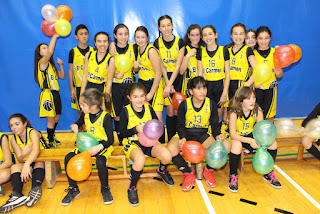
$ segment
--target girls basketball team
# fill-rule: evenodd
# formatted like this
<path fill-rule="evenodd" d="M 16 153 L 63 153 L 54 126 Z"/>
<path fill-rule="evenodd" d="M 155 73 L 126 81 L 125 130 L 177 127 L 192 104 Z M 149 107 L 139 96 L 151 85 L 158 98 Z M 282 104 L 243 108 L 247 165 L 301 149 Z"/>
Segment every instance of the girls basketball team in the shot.
<path fill-rule="evenodd" d="M 110 44 L 110 36 L 105 32 L 98 32 L 94 38 L 95 49 L 87 45 L 89 34 L 88 28 L 82 24 L 78 25 L 75 31 L 75 37 L 79 44 L 69 52 L 69 79 L 72 102 L 71 106 L 78 111 L 78 121 L 71 125 L 73 133 L 85 129 L 98 139 L 99 144 L 90 149 L 89 153 L 96 157 L 99 178 L 101 183 L 101 194 L 105 205 L 114 202 L 108 182 L 108 171 L 106 164 L 113 150 L 113 136 L 112 117 L 119 140 L 127 157 L 133 161 L 130 176 L 130 184 L 127 191 L 129 203 L 134 206 L 139 204 L 137 185 L 145 163 L 145 155 L 160 159 L 160 164 L 156 172 L 169 187 L 175 184 L 166 167 L 172 162 L 185 174 L 181 190 L 190 191 L 196 176 L 180 153 L 182 146 L 186 141 L 193 140 L 200 142 L 207 149 L 216 139 L 223 142 L 230 156 L 229 191 L 238 192 L 238 178 L 237 167 L 239 163 L 242 146 L 252 152 L 259 147 L 252 134 L 254 124 L 264 119 L 272 121 L 276 114 L 277 78 L 282 77 L 282 70 L 274 68 L 273 58 L 274 48 L 270 47 L 271 33 L 269 27 L 260 27 L 255 31 L 251 29 L 247 31 L 245 25 L 238 23 L 232 26 L 230 35 L 233 42 L 223 47 L 218 44 L 218 33 L 214 26 L 208 25 L 202 28 L 198 24 L 190 25 L 183 39 L 173 34 L 173 24 L 171 16 L 165 15 L 158 19 L 159 37 L 154 41 L 153 45 L 149 43 L 149 34 L 147 28 L 139 26 L 134 33 L 135 44 L 128 44 L 129 30 L 126 25 L 120 24 L 115 27 L 113 34 L 115 41 Z M 62 59 L 57 58 L 58 70 L 52 57 L 58 34 L 54 34 L 49 45 L 41 43 L 35 48 L 34 73 L 35 80 L 42 90 L 40 97 L 40 117 L 47 117 L 48 144 L 39 131 L 32 128 L 28 119 L 21 114 L 15 114 L 10 117 L 9 124 L 14 135 L 9 143 L 7 136 L 0 133 L 0 195 L 4 195 L 2 184 L 11 179 L 12 193 L 9 199 L 0 209 L 1 213 L 9 212 L 17 207 L 24 205 L 31 207 L 40 199 L 42 193 L 41 184 L 44 178 L 44 163 L 34 162 L 42 149 L 56 148 L 59 143 L 54 134 L 62 111 L 58 80 L 65 78 Z M 168 137 L 167 147 L 161 144 L 165 143 L 164 134 L 153 147 L 145 147 L 138 142 L 137 134 L 143 131 L 143 126 L 148 120 L 157 119 L 163 123 L 162 114 L 165 105 L 167 114 L 166 121 Z M 273 69 L 272 78 L 261 85 L 255 85 L 252 70 L 259 63 L 268 63 Z M 76 182 L 68 177 L 69 186 L 67 195 L 62 200 L 61 205 L 68 205 L 81 194 Z M 309 152 L 320 160 L 320 151 L 312 144 L 315 140 L 304 136 L 303 144 Z M 203 172 L 206 183 L 209 187 L 217 186 L 213 175 L 214 169 L 206 165 Z M 178 110 L 173 109 L 172 96 L 175 91 L 185 94 L 188 98 L 180 104 Z M 273 170 L 262 178 L 274 187 L 282 188 Z M 32 178 L 32 187 L 27 198 L 22 193 L 22 183 Z M 275 160 L 277 153 L 277 143 L 275 142 L 266 149 Z M 127 65 L 116 68 L 116 61 L 123 55 L 128 58 Z M 65 164 L 80 151 L 75 148 L 65 158 Z M 319 108 L 316 108 L 307 119 L 320 116 Z M 226 137 L 221 132 L 222 118 L 226 123 Z M 136 71 L 138 75 L 138 83 L 134 83 Z M 229 111 L 225 114 L 226 106 Z"/>

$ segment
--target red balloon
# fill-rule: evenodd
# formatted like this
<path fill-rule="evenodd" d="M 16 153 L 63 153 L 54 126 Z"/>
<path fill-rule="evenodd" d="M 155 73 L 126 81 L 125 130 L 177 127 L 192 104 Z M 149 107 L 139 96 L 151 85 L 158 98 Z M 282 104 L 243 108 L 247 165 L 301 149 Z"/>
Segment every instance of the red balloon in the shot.
<path fill-rule="evenodd" d="M 279 47 L 275 50 L 273 57 L 275 68 L 282 68 L 286 67 L 290 65 L 294 62 L 295 58 L 295 52 L 293 48 L 288 45 L 283 45 Z"/>
<path fill-rule="evenodd" d="M 155 145 L 158 141 L 160 139 L 150 139 L 146 137 L 144 133 L 138 133 L 137 136 L 138 136 L 138 140 L 140 143 L 142 145 L 146 147 L 151 147 Z"/>
<path fill-rule="evenodd" d="M 41 25 L 41 29 L 44 34 L 48 36 L 52 36 L 56 33 L 55 28 L 55 22 L 51 22 L 46 20 L 44 20 Z"/>
<path fill-rule="evenodd" d="M 300 59 L 302 55 L 302 51 L 300 47 L 296 45 L 292 44 L 288 45 L 293 48 L 295 52 L 295 58 L 294 63 L 300 60 Z"/>
<path fill-rule="evenodd" d="M 187 141 L 183 146 L 182 151 L 183 155 L 186 159 L 192 163 L 200 163 L 204 159 L 206 151 L 202 144 L 196 141 Z"/>
<path fill-rule="evenodd" d="M 187 100 L 187 97 L 181 93 L 177 92 L 176 91 L 173 95 L 172 100 L 173 107 L 177 110 L 178 110 L 178 108 L 181 102 L 185 100 L 186 98 Z"/>
<path fill-rule="evenodd" d="M 68 21 L 70 21 L 72 18 L 72 10 L 70 9 L 71 8 L 65 5 L 59 5 L 61 6 L 57 7 L 58 19 L 64 19 Z"/>
<path fill-rule="evenodd" d="M 67 167 L 66 171 L 68 175 L 72 180 L 79 181 L 86 180 L 84 179 L 88 178 L 92 170 L 92 162 L 90 153 L 86 151 L 87 152 L 85 152 L 78 154 L 71 158 L 67 165 Z"/>

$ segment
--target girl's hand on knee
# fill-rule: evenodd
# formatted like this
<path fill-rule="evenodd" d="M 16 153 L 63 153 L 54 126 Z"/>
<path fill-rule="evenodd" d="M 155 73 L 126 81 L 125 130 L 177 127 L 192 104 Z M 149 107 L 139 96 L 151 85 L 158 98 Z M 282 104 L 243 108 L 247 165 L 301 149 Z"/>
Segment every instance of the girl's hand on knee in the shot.
<path fill-rule="evenodd" d="M 257 149 L 261 146 L 254 140 L 256 139 L 251 138 L 250 141 L 250 145 L 253 149 Z"/>
<path fill-rule="evenodd" d="M 24 165 L 21 172 L 21 180 L 22 182 L 26 182 L 30 179 L 28 178 L 32 178 L 31 169 L 30 165 L 26 164 L 24 164 Z"/>
<path fill-rule="evenodd" d="M 179 140 L 179 146 L 180 152 L 182 150 L 183 146 L 186 141 L 186 138 L 183 138 Z"/>

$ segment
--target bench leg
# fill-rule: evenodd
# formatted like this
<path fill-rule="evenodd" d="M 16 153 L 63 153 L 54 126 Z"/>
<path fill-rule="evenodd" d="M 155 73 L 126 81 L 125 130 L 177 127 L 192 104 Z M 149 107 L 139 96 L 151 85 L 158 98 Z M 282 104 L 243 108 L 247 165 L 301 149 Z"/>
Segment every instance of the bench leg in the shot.
<path fill-rule="evenodd" d="M 297 161 L 298 160 L 302 160 L 303 158 L 303 156 L 304 148 L 301 144 L 298 149 Z"/>
<path fill-rule="evenodd" d="M 203 163 L 201 162 L 197 164 L 196 165 L 196 176 L 198 180 L 202 180 L 203 176 Z"/>
<path fill-rule="evenodd" d="M 56 178 L 57 178 L 60 173 L 61 175 L 61 167 L 59 162 L 57 161 L 46 161 L 45 164 L 45 172 L 46 184 L 48 189 L 52 189 L 54 186 L 56 182 Z"/>
<path fill-rule="evenodd" d="M 122 160 L 123 167 L 124 175 L 127 175 L 128 174 L 127 169 L 127 162 L 126 157 L 123 157 Z"/>
<path fill-rule="evenodd" d="M 238 167 L 239 171 L 242 172 L 244 171 L 244 154 L 243 149 L 241 152 L 240 163 Z"/>

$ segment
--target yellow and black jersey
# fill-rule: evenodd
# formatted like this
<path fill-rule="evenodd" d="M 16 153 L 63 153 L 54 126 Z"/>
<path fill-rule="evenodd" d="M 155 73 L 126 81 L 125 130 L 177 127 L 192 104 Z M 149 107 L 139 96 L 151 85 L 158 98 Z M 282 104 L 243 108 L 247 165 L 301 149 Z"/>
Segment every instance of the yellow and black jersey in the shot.
<path fill-rule="evenodd" d="M 73 76 L 74 86 L 77 87 L 81 87 L 82 80 L 84 68 L 85 54 L 81 53 L 79 49 L 79 47 L 75 47 L 74 49 L 73 47 L 73 60 L 72 58 L 73 66 Z M 88 48 L 89 52 L 93 52 L 94 50 L 93 48 L 89 46 Z"/>
<path fill-rule="evenodd" d="M 276 76 L 274 72 L 274 68 L 273 55 L 275 51 L 274 47 L 269 49 L 269 54 L 266 56 L 262 56 L 259 52 L 259 51 L 255 49 L 254 52 L 253 50 L 256 59 L 258 63 L 267 63 L 272 69 L 272 75 L 270 79 L 266 82 L 262 84 L 262 89 L 267 89 L 272 88 L 277 85 Z"/>
<path fill-rule="evenodd" d="M 137 62 L 138 60 L 140 70 L 139 71 L 139 79 L 146 81 L 150 80 L 155 78 L 155 72 L 154 72 L 152 64 L 149 58 L 149 50 L 152 48 L 154 48 L 154 46 L 150 44 L 148 44 L 142 54 L 140 54 L 140 47 L 138 47 L 138 53 Z"/>
<path fill-rule="evenodd" d="M 225 78 L 226 74 L 225 76 L 224 66 L 225 68 L 224 48 L 223 46 L 218 46 L 217 49 L 212 57 L 210 57 L 207 51 L 206 47 L 202 47 L 201 50 L 201 60 L 203 68 L 204 74 L 204 78 L 208 81 L 217 81 Z"/>
<path fill-rule="evenodd" d="M 4 156 L 2 148 L 2 141 L 5 136 L 6 138 L 6 135 L 0 132 L 0 164 L 4 162 Z"/>
<path fill-rule="evenodd" d="M 134 49 L 133 44 L 128 44 L 124 53 L 118 53 L 117 50 L 117 46 L 115 51 L 114 54 L 116 63 L 118 58 L 118 57 L 123 54 L 129 59 L 128 63 L 126 65 L 125 69 L 121 70 L 120 71 L 117 67 L 117 62 L 116 65 L 116 73 L 120 73 L 118 72 L 124 73 L 123 77 L 120 79 L 114 78 L 113 81 L 115 83 L 120 83 L 127 84 L 133 82 L 134 79 L 133 74 L 133 68 L 134 62 L 136 59 L 135 53 Z"/>
<path fill-rule="evenodd" d="M 129 104 L 124 107 L 126 108 L 128 115 L 128 122 L 127 129 L 131 129 L 139 125 L 143 125 L 144 124 L 148 121 L 152 119 L 152 114 L 150 110 L 150 106 L 148 104 L 144 104 L 144 113 L 143 117 L 139 118 L 133 109 L 131 104 Z M 130 144 L 130 141 L 138 141 L 137 133 L 128 139 Z"/>
<path fill-rule="evenodd" d="M 243 136 L 246 136 L 252 133 L 253 129 L 254 126 L 257 120 L 258 112 L 258 108 L 255 113 L 251 110 L 248 116 L 249 117 L 240 117 L 239 115 L 237 116 L 236 127 L 236 134 Z M 229 122 L 228 120 L 228 124 L 226 127 L 226 132 L 229 133 Z"/>
<path fill-rule="evenodd" d="M 206 97 L 204 102 L 199 111 L 195 110 L 195 109 L 192 102 L 192 97 L 190 97 L 186 99 L 186 105 L 185 122 L 185 126 L 187 129 L 190 128 L 204 128 L 208 129 L 210 124 L 211 108 L 211 104 L 210 99 Z"/>
<path fill-rule="evenodd" d="M 88 66 L 88 82 L 90 82 L 100 84 L 105 83 L 107 80 L 109 63 L 110 59 L 112 57 L 108 52 L 100 62 L 98 62 L 97 55 L 97 51 L 93 51 L 89 53 Z"/>
<path fill-rule="evenodd" d="M 248 69 L 249 71 L 249 65 L 247 53 L 249 46 L 245 45 L 244 45 L 235 53 L 233 53 L 233 47 L 232 45 L 229 49 L 230 59 L 230 80 L 238 80 L 247 81 L 248 77 L 249 79 L 249 74 Z M 251 48 L 250 49 L 252 52 Z"/>
<path fill-rule="evenodd" d="M 19 135 L 14 135 L 14 138 L 16 142 L 20 147 L 21 148 L 23 148 L 23 146 L 27 147 L 28 146 L 31 144 L 30 132 L 35 129 L 30 127 L 26 127 L 26 142 L 23 142 L 20 137 Z M 40 142 L 40 149 L 47 149 L 48 147 L 48 146 L 42 136 L 42 134 L 39 140 Z"/>
<path fill-rule="evenodd" d="M 108 141 L 108 139 L 106 131 L 103 124 L 105 116 L 108 114 L 106 111 L 102 111 L 101 115 L 94 121 L 91 122 L 90 119 L 90 115 L 85 113 L 84 120 L 86 127 L 88 133 L 90 133 L 96 137 L 98 141 L 105 140 L 103 141 Z"/>
<path fill-rule="evenodd" d="M 180 38 L 176 36 L 174 36 L 174 41 L 172 46 L 171 46 L 169 50 L 165 45 L 163 39 L 163 37 L 159 37 L 158 39 L 159 51 L 161 59 L 164 65 L 167 69 L 167 72 L 171 73 L 174 71 L 175 67 L 178 57 L 180 48 L 179 47 L 179 42 Z"/>
<path fill-rule="evenodd" d="M 40 61 L 42 60 L 39 60 L 38 65 L 38 77 L 39 85 L 41 89 L 47 89 L 59 91 L 58 76 L 57 72 L 54 69 L 54 68 L 49 61 L 48 63 L 48 67 L 43 71 L 40 70 Z"/>
<path fill-rule="evenodd" d="M 192 56 L 191 56 L 188 61 L 187 71 L 186 76 L 186 78 L 190 78 L 191 79 L 197 76 L 198 76 L 197 60 L 196 55 L 196 54 Z M 186 50 L 188 54 L 194 47 L 187 45 L 186 44 Z"/>

